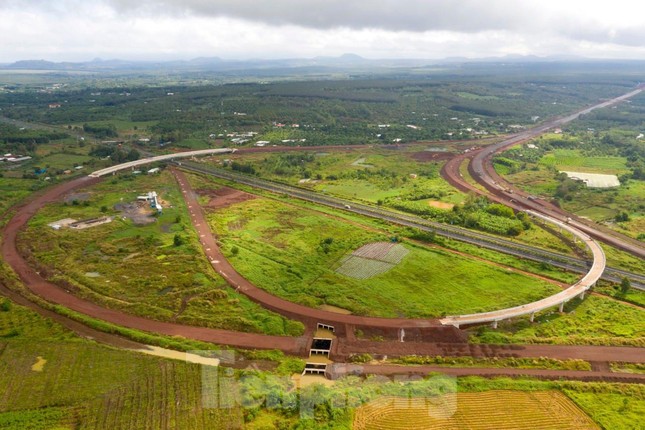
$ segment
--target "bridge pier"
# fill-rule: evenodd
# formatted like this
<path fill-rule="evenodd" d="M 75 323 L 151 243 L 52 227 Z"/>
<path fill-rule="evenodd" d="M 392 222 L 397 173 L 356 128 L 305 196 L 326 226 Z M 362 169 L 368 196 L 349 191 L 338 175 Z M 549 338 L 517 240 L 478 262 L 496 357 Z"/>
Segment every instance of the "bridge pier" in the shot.
<path fill-rule="evenodd" d="M 580 300 L 584 300 L 585 296 L 585 292 L 583 291 L 579 296 Z"/>
<path fill-rule="evenodd" d="M 492 323 L 492 327 L 493 329 L 497 329 L 498 325 L 498 321 L 496 320 L 495 319 Z"/>
<path fill-rule="evenodd" d="M 559 311 L 561 314 L 564 310 L 564 306 L 565 302 L 561 302 L 559 306 Z"/>
<path fill-rule="evenodd" d="M 534 321 L 535 316 L 535 312 L 532 312 L 530 315 L 530 322 L 533 323 Z"/>

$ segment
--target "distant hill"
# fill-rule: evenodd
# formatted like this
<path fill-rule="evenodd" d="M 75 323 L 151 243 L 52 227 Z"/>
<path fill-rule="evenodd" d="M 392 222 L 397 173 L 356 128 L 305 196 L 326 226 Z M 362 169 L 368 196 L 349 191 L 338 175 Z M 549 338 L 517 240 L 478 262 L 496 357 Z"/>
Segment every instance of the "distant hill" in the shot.
<path fill-rule="evenodd" d="M 238 71 L 280 70 L 297 69 L 318 70 L 372 71 L 382 69 L 435 67 L 439 65 L 480 64 L 486 63 L 495 64 L 546 64 L 569 63 L 612 64 L 645 64 L 643 61 L 596 60 L 579 57 L 545 57 L 512 55 L 501 57 L 475 58 L 453 57 L 440 60 L 418 59 L 368 59 L 352 53 L 347 53 L 336 57 L 322 56 L 310 58 L 270 59 L 228 60 L 217 57 L 200 57 L 189 60 L 159 61 L 139 61 L 114 59 L 106 60 L 97 58 L 87 62 L 55 62 L 44 60 L 23 60 L 8 64 L 0 64 L 0 69 L 19 70 L 85 71 L 102 72 L 118 72 L 152 70 L 188 72 L 215 71 L 229 72 Z"/>

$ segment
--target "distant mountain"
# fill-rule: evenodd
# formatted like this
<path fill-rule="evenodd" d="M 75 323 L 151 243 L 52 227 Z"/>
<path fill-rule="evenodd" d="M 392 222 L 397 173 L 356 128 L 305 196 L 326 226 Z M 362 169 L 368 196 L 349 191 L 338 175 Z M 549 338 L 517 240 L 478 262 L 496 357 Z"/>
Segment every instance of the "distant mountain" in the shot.
<path fill-rule="evenodd" d="M 210 71 L 222 72 L 251 71 L 285 71 L 290 69 L 314 71 L 344 70 L 361 72 L 366 71 L 395 69 L 408 67 L 412 68 L 435 67 L 439 65 L 462 65 L 487 63 L 496 64 L 542 64 L 562 62 L 582 62 L 599 63 L 604 61 L 571 56 L 559 56 L 545 57 L 514 55 L 480 58 L 451 57 L 440 60 L 416 59 L 367 59 L 352 53 L 347 53 L 337 57 L 321 56 L 310 58 L 227 60 L 217 57 L 200 57 L 189 60 L 157 61 L 139 61 L 112 59 L 106 60 L 98 58 L 85 62 L 53 62 L 45 60 L 23 60 L 10 64 L 0 65 L 0 69 L 23 70 L 82 71 L 105 72 L 119 72 L 153 70 L 178 72 L 179 71 L 195 72 Z M 621 61 L 605 61 L 609 63 Z"/>
<path fill-rule="evenodd" d="M 44 60 L 24 60 L 9 64 L 3 67 L 10 69 L 20 69 L 41 70 L 56 69 L 61 63 L 56 63 Z"/>

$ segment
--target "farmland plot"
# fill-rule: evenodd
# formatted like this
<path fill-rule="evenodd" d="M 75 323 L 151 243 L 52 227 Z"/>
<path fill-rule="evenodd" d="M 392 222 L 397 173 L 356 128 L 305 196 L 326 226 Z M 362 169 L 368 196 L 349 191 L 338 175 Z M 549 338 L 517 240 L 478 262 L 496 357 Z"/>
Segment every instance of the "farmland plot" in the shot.
<path fill-rule="evenodd" d="M 357 279 L 368 279 L 386 272 L 402 261 L 409 252 L 406 248 L 399 244 L 384 242 L 375 242 L 363 246 L 342 259 L 340 267 L 335 272 Z"/>
<path fill-rule="evenodd" d="M 523 392 L 517 391 L 489 391 L 476 393 L 456 393 L 456 409 L 451 409 L 450 401 L 444 402 L 440 399 L 406 399 L 391 397 L 380 398 L 357 409 L 355 415 L 354 430 L 392 430 L 415 429 L 437 430 L 442 429 L 458 430 L 465 429 L 472 430 L 497 429 L 531 430 L 535 429 L 582 430 L 598 429 L 597 425 L 567 397 L 558 391 Z"/>

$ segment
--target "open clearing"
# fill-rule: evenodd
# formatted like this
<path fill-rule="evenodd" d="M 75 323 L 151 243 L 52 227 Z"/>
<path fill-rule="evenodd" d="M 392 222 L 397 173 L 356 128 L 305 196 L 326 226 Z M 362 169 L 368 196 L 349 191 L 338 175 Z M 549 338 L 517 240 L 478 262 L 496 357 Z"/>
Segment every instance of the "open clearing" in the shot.
<path fill-rule="evenodd" d="M 521 392 L 516 391 L 489 391 L 477 393 L 458 393 L 436 398 L 411 398 L 383 397 L 356 409 L 353 430 L 405 430 L 409 429 L 440 430 L 448 429 L 461 430 L 507 429 L 520 430 L 548 429 L 559 430 L 595 430 L 599 428 L 590 418 L 562 393 L 555 391 Z"/>

